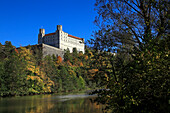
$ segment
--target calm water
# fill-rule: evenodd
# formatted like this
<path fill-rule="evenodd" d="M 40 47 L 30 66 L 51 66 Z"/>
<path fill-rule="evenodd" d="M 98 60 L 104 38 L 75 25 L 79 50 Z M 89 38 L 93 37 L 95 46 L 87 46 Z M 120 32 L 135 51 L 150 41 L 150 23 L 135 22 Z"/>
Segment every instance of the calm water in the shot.
<path fill-rule="evenodd" d="M 52 94 L 54 95 L 44 95 L 28 96 L 20 97 L 4 98 L 0 98 L 0 113 L 102 113 L 102 107 L 105 107 L 101 105 L 99 105 L 95 104 L 97 103 L 92 103 L 90 99 L 94 99 L 96 97 L 83 94 L 64 95 L 58 95 Z"/>

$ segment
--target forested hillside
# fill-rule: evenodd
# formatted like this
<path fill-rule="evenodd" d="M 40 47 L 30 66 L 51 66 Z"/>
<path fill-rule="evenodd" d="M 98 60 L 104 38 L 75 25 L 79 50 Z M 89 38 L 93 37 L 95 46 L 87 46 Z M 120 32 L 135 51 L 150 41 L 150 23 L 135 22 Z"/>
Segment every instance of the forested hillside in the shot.
<path fill-rule="evenodd" d="M 50 93 L 69 92 L 85 90 L 89 89 L 93 89 L 96 87 L 96 83 L 94 81 L 92 77 L 95 70 L 90 70 L 89 66 L 91 57 L 93 56 L 93 54 L 90 49 L 86 49 L 86 53 L 84 54 L 80 52 L 79 54 L 75 48 L 71 54 L 68 49 L 67 51 L 66 51 L 64 56 L 64 60 L 59 56 L 60 57 L 52 56 L 47 56 L 43 58 L 42 57 L 42 53 L 38 49 L 32 50 L 28 46 L 27 48 L 23 47 L 16 49 L 17 48 L 10 43 L 12 42 L 6 41 L 4 45 L 0 44 L 0 96 L 9 96 L 28 95 L 33 94 Z"/>

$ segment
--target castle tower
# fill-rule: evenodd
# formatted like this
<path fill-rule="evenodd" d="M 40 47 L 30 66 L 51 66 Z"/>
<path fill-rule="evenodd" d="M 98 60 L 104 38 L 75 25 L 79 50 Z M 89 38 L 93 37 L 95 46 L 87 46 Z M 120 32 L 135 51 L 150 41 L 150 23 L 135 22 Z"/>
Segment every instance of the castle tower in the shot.
<path fill-rule="evenodd" d="M 43 43 L 43 38 L 45 35 L 45 29 L 39 29 L 38 40 L 38 44 L 39 44 Z"/>
<path fill-rule="evenodd" d="M 57 25 L 57 31 L 62 31 L 62 25 Z"/>
<path fill-rule="evenodd" d="M 45 34 L 45 29 L 39 29 L 39 34 Z"/>

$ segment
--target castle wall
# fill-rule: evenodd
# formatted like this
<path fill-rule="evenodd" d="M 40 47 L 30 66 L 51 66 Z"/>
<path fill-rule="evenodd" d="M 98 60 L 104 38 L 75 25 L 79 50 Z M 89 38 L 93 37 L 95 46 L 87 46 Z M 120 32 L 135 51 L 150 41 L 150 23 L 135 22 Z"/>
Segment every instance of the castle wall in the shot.
<path fill-rule="evenodd" d="M 46 37 L 46 34 L 43 38 L 43 39 L 42 43 L 53 46 L 59 48 L 59 35 L 58 37 L 59 33 L 57 32 L 53 33 L 50 33 L 53 35 L 47 35 Z"/>
<path fill-rule="evenodd" d="M 63 51 L 65 49 L 66 51 L 67 47 L 70 51 L 71 53 L 73 49 L 73 48 L 77 48 L 77 51 L 82 51 L 84 54 L 84 42 L 82 40 L 76 39 L 67 35 L 69 34 L 62 31 L 60 31 L 60 43 L 59 41 L 60 45 L 60 47 Z"/>
<path fill-rule="evenodd" d="M 43 57 L 48 56 L 46 55 L 51 55 L 52 57 L 53 53 L 57 58 L 58 56 L 62 57 L 63 60 L 64 52 L 64 51 L 55 47 L 44 44 L 42 44 L 42 49 Z"/>

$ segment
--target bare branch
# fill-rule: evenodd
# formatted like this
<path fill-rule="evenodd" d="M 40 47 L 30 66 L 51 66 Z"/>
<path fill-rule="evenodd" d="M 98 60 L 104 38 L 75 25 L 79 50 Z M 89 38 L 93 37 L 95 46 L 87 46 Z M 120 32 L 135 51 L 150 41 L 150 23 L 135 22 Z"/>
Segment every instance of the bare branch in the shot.
<path fill-rule="evenodd" d="M 137 12 L 142 16 L 144 15 L 136 9 L 125 0 L 123 0 L 125 3 Z"/>

